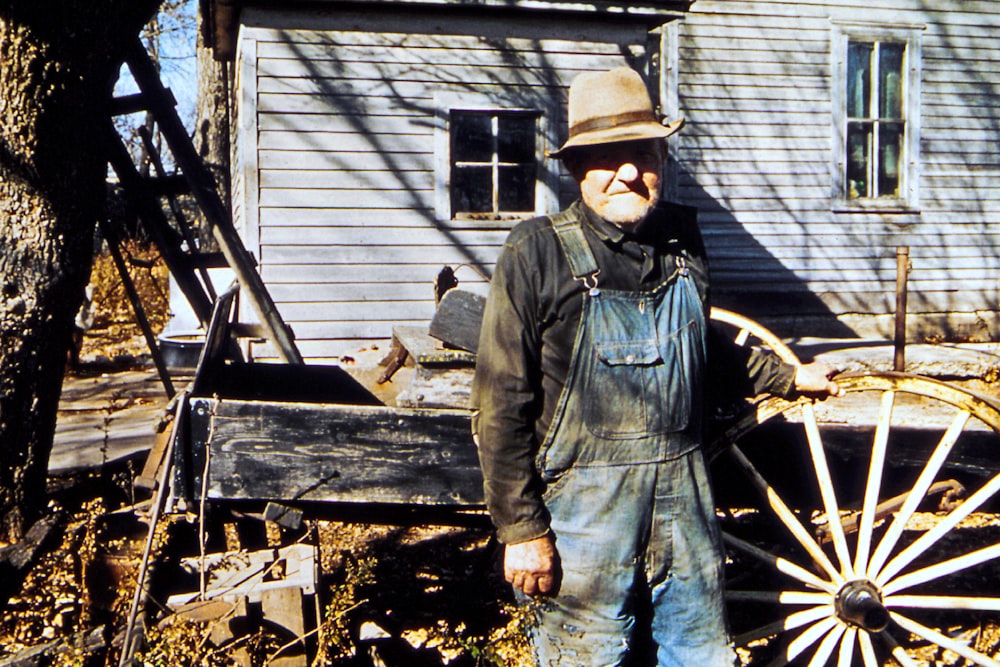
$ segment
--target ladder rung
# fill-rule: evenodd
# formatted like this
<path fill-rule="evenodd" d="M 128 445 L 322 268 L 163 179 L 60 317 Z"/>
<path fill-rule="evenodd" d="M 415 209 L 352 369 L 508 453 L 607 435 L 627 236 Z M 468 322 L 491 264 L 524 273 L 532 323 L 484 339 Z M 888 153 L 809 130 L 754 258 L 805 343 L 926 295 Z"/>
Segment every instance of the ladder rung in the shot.
<path fill-rule="evenodd" d="M 224 268 L 229 266 L 225 256 L 222 252 L 214 252 L 212 253 L 189 253 L 190 265 L 194 268 L 203 268 L 207 269 L 214 268 Z"/>
<path fill-rule="evenodd" d="M 150 193 L 156 196 L 172 196 L 190 193 L 190 187 L 186 178 L 181 174 L 171 174 L 171 175 L 151 177 L 146 179 L 146 184 L 149 189 Z"/>
<path fill-rule="evenodd" d="M 116 97 L 112 99 L 111 114 L 113 116 L 126 115 L 150 110 L 150 105 L 144 93 L 137 93 Z M 164 88 L 169 102 L 173 106 L 177 105 L 176 99 L 169 88 Z"/>

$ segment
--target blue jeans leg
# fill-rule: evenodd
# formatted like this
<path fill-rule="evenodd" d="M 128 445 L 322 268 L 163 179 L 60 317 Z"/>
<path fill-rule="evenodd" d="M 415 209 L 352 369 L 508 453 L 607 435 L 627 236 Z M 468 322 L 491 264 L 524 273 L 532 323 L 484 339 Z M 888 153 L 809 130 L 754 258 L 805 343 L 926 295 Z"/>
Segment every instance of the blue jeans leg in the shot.
<path fill-rule="evenodd" d="M 655 541 L 657 532 L 669 534 L 671 559 L 661 564 L 664 569 L 647 571 L 651 582 L 652 634 L 657 647 L 657 667 L 731 667 L 735 661 L 735 655 L 730 645 L 725 613 L 723 551 L 705 464 L 701 452 L 695 452 L 662 467 L 666 474 L 658 481 L 666 497 L 657 500 L 668 500 L 666 509 L 657 512 L 653 534 Z M 652 559 L 658 550 L 651 542 L 649 555 Z"/>

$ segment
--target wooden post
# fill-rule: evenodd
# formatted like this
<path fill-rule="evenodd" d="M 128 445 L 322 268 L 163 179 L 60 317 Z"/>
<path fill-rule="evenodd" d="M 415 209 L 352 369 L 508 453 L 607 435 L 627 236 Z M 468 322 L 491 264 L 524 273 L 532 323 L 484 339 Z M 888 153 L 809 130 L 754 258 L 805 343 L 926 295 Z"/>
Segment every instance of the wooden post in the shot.
<path fill-rule="evenodd" d="M 899 246 L 896 251 L 897 266 L 896 279 L 896 297 L 894 351 L 894 371 L 903 372 L 905 367 L 906 323 L 907 309 L 907 280 L 909 269 L 909 248 L 905 246 Z"/>

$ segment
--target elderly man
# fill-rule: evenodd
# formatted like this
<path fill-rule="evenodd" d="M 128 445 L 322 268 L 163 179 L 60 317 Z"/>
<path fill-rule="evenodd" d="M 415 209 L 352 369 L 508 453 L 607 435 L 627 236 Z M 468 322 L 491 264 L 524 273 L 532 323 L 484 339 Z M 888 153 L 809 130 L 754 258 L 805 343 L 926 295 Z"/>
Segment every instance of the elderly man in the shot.
<path fill-rule="evenodd" d="M 504 575 L 523 599 L 534 597 L 538 623 L 531 634 L 537 662 L 545 666 L 620 665 L 628 654 L 640 619 L 648 623 L 641 634 L 654 640 L 659 664 L 681 667 L 731 665 L 734 657 L 727 634 L 722 595 L 722 550 L 701 442 L 704 396 L 714 390 L 706 378 L 720 377 L 749 391 L 838 393 L 830 368 L 819 363 L 793 368 L 764 353 L 737 353 L 709 328 L 706 261 L 694 210 L 660 200 L 666 141 L 684 122 L 659 123 L 641 75 L 628 68 L 579 75 L 569 90 L 570 139 L 551 156 L 560 158 L 580 187 L 581 199 L 559 214 L 524 221 L 512 231 L 499 258 L 487 302 L 473 392 L 474 420 L 489 510 L 505 549 Z M 714 373 L 725 358 L 728 366 Z"/>

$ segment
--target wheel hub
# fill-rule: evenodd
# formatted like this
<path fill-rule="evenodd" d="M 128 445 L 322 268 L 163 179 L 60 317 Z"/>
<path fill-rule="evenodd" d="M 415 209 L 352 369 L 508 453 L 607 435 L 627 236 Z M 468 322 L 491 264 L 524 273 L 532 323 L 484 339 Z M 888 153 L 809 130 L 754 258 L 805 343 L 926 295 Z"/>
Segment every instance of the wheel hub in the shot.
<path fill-rule="evenodd" d="M 857 580 L 846 583 L 840 590 L 835 599 L 835 608 L 838 617 L 847 623 L 856 626 L 869 632 L 882 632 L 889 624 L 890 618 L 889 613 L 882 603 L 881 596 L 874 584 L 866 580 Z"/>

